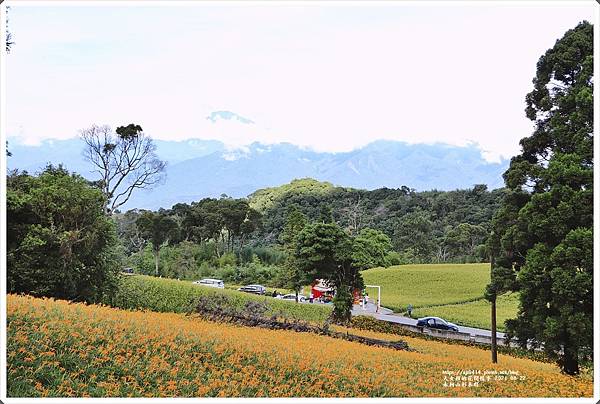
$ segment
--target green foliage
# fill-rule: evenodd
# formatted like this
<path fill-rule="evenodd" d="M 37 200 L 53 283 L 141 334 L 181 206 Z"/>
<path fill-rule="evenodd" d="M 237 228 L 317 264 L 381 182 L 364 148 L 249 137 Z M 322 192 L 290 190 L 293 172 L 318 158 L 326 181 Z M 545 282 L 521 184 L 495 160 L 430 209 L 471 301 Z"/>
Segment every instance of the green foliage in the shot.
<path fill-rule="evenodd" d="M 543 344 L 546 353 L 557 360 L 564 372 L 576 375 L 579 371 L 579 363 L 591 358 L 593 304 L 592 289 L 593 159 L 593 26 L 587 22 L 582 22 L 563 36 L 538 61 L 533 91 L 526 96 L 526 114 L 536 125 L 532 135 L 521 140 L 522 153 L 513 158 L 504 176 L 508 191 L 502 206 L 494 218 L 493 235 L 487 243 L 495 259 L 492 280 L 487 293 L 490 298 L 510 290 L 520 290 L 521 306 L 517 319 L 507 323 L 510 334 L 514 334 L 523 346 Z"/>
<path fill-rule="evenodd" d="M 235 266 L 237 261 L 236 258 L 235 254 L 231 253 L 225 253 L 220 257 L 216 260 L 218 267 L 222 268 L 227 267 L 231 267 Z"/>
<path fill-rule="evenodd" d="M 119 136 L 121 139 L 126 140 L 134 138 L 138 136 L 142 131 L 142 129 L 140 125 L 134 124 L 128 124 L 127 126 L 123 126 L 117 127 L 116 131 L 115 131 Z"/>
<path fill-rule="evenodd" d="M 433 228 L 433 223 L 430 219 L 430 214 L 418 208 L 415 212 L 408 213 L 398 218 L 393 235 L 396 249 L 400 251 L 405 251 L 409 252 L 420 262 L 426 261 L 429 254 L 434 248 L 434 241 L 431 235 Z"/>
<path fill-rule="evenodd" d="M 151 244 L 149 242 L 144 249 L 129 256 L 126 260 L 126 265 L 133 268 L 136 273 L 147 275 L 151 275 L 155 274 L 155 262 Z M 164 276 L 164 271 L 163 266 L 165 261 L 164 259 L 160 264 L 159 271 L 159 275 Z"/>
<path fill-rule="evenodd" d="M 329 306 L 320 305 L 300 304 L 293 302 L 224 289 L 219 289 L 197 285 L 187 282 L 140 275 L 124 276 L 120 280 L 117 293 L 103 300 L 104 304 L 123 309 L 148 310 L 160 312 L 174 312 L 185 313 L 191 311 L 199 296 L 217 296 L 224 295 L 228 297 L 228 301 L 240 309 L 246 306 L 247 302 L 265 302 L 268 306 L 267 315 L 275 314 L 292 319 L 298 319 L 313 322 L 324 322 L 330 314 L 331 310 Z"/>
<path fill-rule="evenodd" d="M 61 167 L 56 168 L 49 166 L 37 177 L 22 173 L 12 173 L 7 179 L 7 291 L 14 293 L 27 293 L 40 296 L 49 296 L 72 300 L 94 302 L 113 290 L 116 275 L 119 270 L 121 256 L 117 248 L 114 224 L 103 212 L 104 198 L 99 190 L 88 185 L 87 181 L 78 175 L 72 175 Z"/>
<path fill-rule="evenodd" d="M 320 182 L 311 178 L 306 178 L 304 179 L 295 179 L 289 184 L 283 185 L 278 187 L 266 188 L 257 191 L 249 196 L 251 207 L 260 212 L 265 212 L 285 196 L 286 197 L 310 194 L 315 195 L 324 194 L 334 188 L 332 184 L 328 182 Z"/>
<path fill-rule="evenodd" d="M 178 230 L 177 223 L 173 219 L 162 212 L 157 213 L 149 211 L 144 211 L 136 220 L 136 224 L 141 233 L 142 237 L 150 241 L 155 259 L 155 274 L 159 275 L 159 257 L 161 246 L 166 243 L 176 235 Z"/>
<path fill-rule="evenodd" d="M 257 256 L 261 263 L 267 265 L 283 265 L 286 258 L 286 253 L 276 246 L 274 247 L 260 246 L 256 247 L 246 246 L 241 250 L 240 255 L 240 260 L 242 264 L 252 262 L 253 262 Z"/>
<path fill-rule="evenodd" d="M 177 224 L 172 218 L 161 212 L 157 213 L 149 211 L 144 211 L 136 220 L 136 225 L 141 232 L 143 237 L 149 240 L 154 251 L 158 251 L 162 245 L 168 242 L 174 235 L 177 229 Z"/>
<path fill-rule="evenodd" d="M 382 232 L 374 229 L 364 228 L 354 239 L 354 249 L 352 257 L 355 266 L 361 269 L 367 269 L 382 266 L 388 266 L 388 256 L 392 248 L 392 244 L 390 238 Z"/>
<path fill-rule="evenodd" d="M 395 251 L 390 251 L 387 255 L 385 261 L 386 259 L 386 267 L 389 266 L 405 265 L 413 262 L 413 257 L 409 256 L 405 253 L 399 253 Z"/>
<path fill-rule="evenodd" d="M 307 273 L 301 269 L 296 257 L 297 238 L 301 231 L 306 227 L 307 221 L 305 215 L 295 206 L 291 206 L 288 213 L 285 227 L 279 236 L 279 240 L 286 258 L 282 268 L 278 282 L 279 286 L 291 289 L 298 292 L 302 286 L 313 281 Z"/>
<path fill-rule="evenodd" d="M 235 252 L 237 242 L 237 253 L 240 254 L 250 235 L 261 226 L 261 215 L 254 209 L 250 207 L 248 201 L 241 199 L 223 198 L 219 199 L 205 198 L 199 201 L 188 204 L 180 203 L 173 206 L 169 213 L 173 216 L 178 218 L 181 228 L 181 235 L 182 239 L 203 243 L 211 240 L 215 242 L 216 254 L 220 255 L 222 250 L 226 252 Z"/>
<path fill-rule="evenodd" d="M 260 284 L 281 287 L 280 281 L 282 268 L 279 266 L 263 264 L 256 254 L 255 261 L 237 264 L 235 255 L 231 253 L 225 254 L 219 258 L 206 254 L 214 253 L 212 245 L 198 244 L 188 241 L 184 241 L 176 245 L 172 246 L 167 245 L 162 247 L 160 252 L 161 256 L 159 268 L 159 276 L 187 280 L 196 280 L 207 277 L 220 279 L 228 283 L 241 284 Z M 133 267 L 136 273 L 147 275 L 155 275 L 154 260 L 150 245 L 140 253 L 136 253 L 130 256 L 127 261 L 129 266 Z"/>
<path fill-rule="evenodd" d="M 364 286 L 359 269 L 353 262 L 354 240 L 335 223 L 316 223 L 305 226 L 296 238 L 296 244 L 295 263 L 301 272 L 305 274 L 308 279 L 323 279 L 330 285 L 334 287 L 335 291 L 333 319 L 338 322 L 347 323 L 351 319 L 352 299 L 352 294 L 355 289 L 362 289 Z"/>
<path fill-rule="evenodd" d="M 487 238 L 488 232 L 486 228 L 480 225 L 472 225 L 468 223 L 462 223 L 447 232 L 445 239 L 445 244 L 449 246 L 452 250 L 464 251 L 467 255 L 467 257 L 476 258 L 480 257 L 486 259 L 485 248 L 481 249 L 482 245 Z"/>
<path fill-rule="evenodd" d="M 488 191 L 486 185 L 476 185 L 471 189 L 446 192 L 436 191 L 416 192 L 406 187 L 395 189 L 384 188 L 371 191 L 337 187 L 310 179 L 301 179 L 279 187 L 258 190 L 248 198 L 251 206 L 263 214 L 262 227 L 253 236 L 257 243 L 268 244 L 277 242 L 285 226 L 290 207 L 294 206 L 304 214 L 308 222 L 322 221 L 324 207 L 330 207 L 333 220 L 352 235 L 356 235 L 361 229 L 368 228 L 380 231 L 390 237 L 394 249 L 403 255 L 403 263 L 436 262 L 476 262 L 487 261 L 487 256 L 483 257 L 481 247 L 477 244 L 473 252 L 472 243 L 448 243 L 447 234 L 462 224 L 478 226 L 486 230 L 484 240 L 476 239 L 479 244 L 485 243 L 490 221 L 503 195 L 503 190 Z"/>

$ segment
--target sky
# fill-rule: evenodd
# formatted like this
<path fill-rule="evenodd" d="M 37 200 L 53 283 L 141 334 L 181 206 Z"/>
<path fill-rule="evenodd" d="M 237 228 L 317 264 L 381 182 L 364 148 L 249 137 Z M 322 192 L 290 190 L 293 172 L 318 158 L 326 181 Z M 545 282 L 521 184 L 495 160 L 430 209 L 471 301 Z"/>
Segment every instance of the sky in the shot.
<path fill-rule="evenodd" d="M 417 143 L 477 144 L 490 162 L 519 153 L 518 141 L 532 132 L 533 125 L 524 115 L 524 97 L 531 89 L 537 60 L 563 33 L 584 19 L 596 24 L 595 2 L 503 3 L 482 2 L 470 4 L 411 3 L 398 1 L 377 3 L 188 3 L 175 6 L 144 2 L 142 6 L 84 3 L 76 5 L 44 6 L 10 2 L 9 25 L 15 44 L 6 59 L 6 134 L 13 141 L 35 145 L 45 139 L 76 138 L 79 130 L 95 124 L 121 125 L 136 122 L 153 138 L 166 140 L 219 139 L 233 148 L 257 141 L 265 143 L 289 142 L 319 151 L 348 151 L 381 138 Z"/>

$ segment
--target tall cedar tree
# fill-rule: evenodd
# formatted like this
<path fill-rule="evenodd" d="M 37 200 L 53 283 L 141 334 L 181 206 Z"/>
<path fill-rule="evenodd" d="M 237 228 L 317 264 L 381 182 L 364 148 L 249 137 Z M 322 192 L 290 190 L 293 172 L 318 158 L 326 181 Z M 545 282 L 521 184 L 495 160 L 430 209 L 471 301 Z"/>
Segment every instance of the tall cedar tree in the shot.
<path fill-rule="evenodd" d="M 496 296 L 510 290 L 520 290 L 520 307 L 517 319 L 506 322 L 509 336 L 515 336 L 522 346 L 542 346 L 548 355 L 556 360 L 564 372 L 571 375 L 579 373 L 580 363 L 592 357 L 593 315 L 592 286 L 593 282 L 593 25 L 583 22 L 567 32 L 538 61 L 533 91 L 526 96 L 526 116 L 536 123 L 534 133 L 520 141 L 522 152 L 511 160 L 510 168 L 504 174 L 507 192 L 503 205 L 494 218 L 492 236 L 488 243 L 493 258 L 492 281 L 487 290 L 488 299 L 494 300 Z"/>
<path fill-rule="evenodd" d="M 331 223 L 316 223 L 308 225 L 298 234 L 295 258 L 299 269 L 305 273 L 308 278 L 316 279 L 320 278 L 324 280 L 335 289 L 334 304 L 332 315 L 334 321 L 340 323 L 348 323 L 351 319 L 351 311 L 353 303 L 353 291 L 357 289 L 361 290 L 365 287 L 358 266 L 353 262 L 354 240 L 339 226 L 333 222 Z"/>
<path fill-rule="evenodd" d="M 288 212 L 285 226 L 279 237 L 279 241 L 286 256 L 281 275 L 281 279 L 280 283 L 283 287 L 290 288 L 296 292 L 296 301 L 298 301 L 298 294 L 303 285 L 312 281 L 312 279 L 308 279 L 303 271 L 301 271 L 296 262 L 295 252 L 297 239 L 298 234 L 303 230 L 307 223 L 306 217 L 297 206 L 292 205 Z"/>

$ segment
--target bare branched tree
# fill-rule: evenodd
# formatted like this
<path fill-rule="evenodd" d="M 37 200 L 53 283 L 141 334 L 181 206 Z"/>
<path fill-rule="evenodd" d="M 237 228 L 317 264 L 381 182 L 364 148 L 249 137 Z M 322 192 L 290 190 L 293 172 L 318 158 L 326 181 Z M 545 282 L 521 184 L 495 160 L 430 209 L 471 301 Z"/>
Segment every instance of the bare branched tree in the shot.
<path fill-rule="evenodd" d="M 356 202 L 345 208 L 341 210 L 347 216 L 348 224 L 348 229 L 351 235 L 356 235 L 361 228 L 362 228 L 362 224 L 364 212 L 361 203 L 360 195 L 359 195 Z"/>
<path fill-rule="evenodd" d="M 135 189 L 151 189 L 163 180 L 166 162 L 159 160 L 155 152 L 156 148 L 151 138 L 144 133 L 139 125 L 131 124 L 126 126 L 118 127 L 115 134 L 109 126 L 100 126 L 94 125 L 80 132 L 80 136 L 86 145 L 83 155 L 85 159 L 93 165 L 93 171 L 101 175 L 98 183 L 106 197 L 105 213 L 110 214 L 128 201 Z"/>

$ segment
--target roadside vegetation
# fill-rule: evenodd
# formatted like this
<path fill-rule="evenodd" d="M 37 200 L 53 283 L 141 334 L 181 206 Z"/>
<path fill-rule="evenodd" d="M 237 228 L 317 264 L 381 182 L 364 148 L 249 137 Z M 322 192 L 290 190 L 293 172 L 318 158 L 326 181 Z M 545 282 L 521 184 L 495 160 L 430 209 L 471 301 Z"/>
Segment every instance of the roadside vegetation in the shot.
<path fill-rule="evenodd" d="M 260 296 L 228 289 L 220 289 L 198 285 L 183 281 L 140 275 L 122 276 L 116 292 L 109 298 L 105 299 L 103 303 L 117 308 L 135 310 L 148 310 L 158 312 L 188 313 L 193 310 L 198 298 L 202 296 L 227 296 L 229 302 L 237 308 L 243 308 L 248 301 L 265 302 L 269 307 L 268 314 L 282 315 L 287 318 L 316 322 L 322 322 L 326 320 L 331 312 L 331 305 L 319 305 L 299 304 L 293 301 L 288 301 L 265 296 Z"/>
<path fill-rule="evenodd" d="M 477 300 L 464 303 L 443 305 L 442 306 L 424 307 L 415 309 L 412 314 L 415 317 L 435 316 L 440 317 L 457 324 L 490 330 L 491 326 L 490 318 L 491 306 L 490 302 L 483 298 Z M 497 312 L 498 331 L 506 331 L 505 321 L 516 318 L 519 305 L 519 298 L 518 294 L 514 293 L 500 296 L 496 302 Z"/>
<path fill-rule="evenodd" d="M 479 264 L 425 264 L 394 266 L 387 268 L 376 268 L 361 272 L 366 284 L 381 286 L 382 305 L 406 316 L 408 305 L 413 305 L 412 318 L 436 316 L 461 325 L 490 329 L 490 304 L 484 297 L 485 287 L 490 281 L 490 265 L 485 263 Z M 516 317 L 519 302 L 517 293 L 499 298 L 497 303 L 498 317 L 498 330 L 505 330 L 504 321 Z M 377 297 L 376 289 L 366 289 L 371 299 L 375 301 Z"/>

